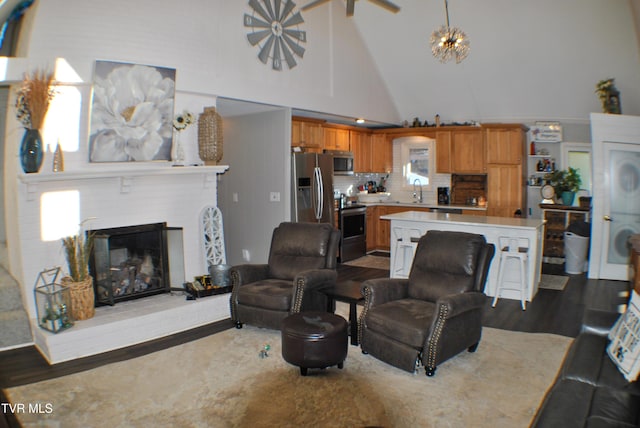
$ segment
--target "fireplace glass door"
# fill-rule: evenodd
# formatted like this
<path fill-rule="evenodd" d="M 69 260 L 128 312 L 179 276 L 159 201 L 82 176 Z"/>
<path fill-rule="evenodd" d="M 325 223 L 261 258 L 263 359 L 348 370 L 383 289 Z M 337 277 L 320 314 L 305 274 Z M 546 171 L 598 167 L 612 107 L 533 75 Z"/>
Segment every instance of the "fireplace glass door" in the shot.
<path fill-rule="evenodd" d="M 169 267 L 169 244 L 173 236 L 177 234 L 179 239 L 172 239 L 181 242 L 182 229 L 172 228 L 167 228 L 164 223 L 98 230 L 89 232 L 94 234 L 94 246 L 90 263 L 90 268 L 94 281 L 96 305 L 112 305 L 120 301 L 133 299 L 163 293 L 170 292 L 171 284 Z"/>

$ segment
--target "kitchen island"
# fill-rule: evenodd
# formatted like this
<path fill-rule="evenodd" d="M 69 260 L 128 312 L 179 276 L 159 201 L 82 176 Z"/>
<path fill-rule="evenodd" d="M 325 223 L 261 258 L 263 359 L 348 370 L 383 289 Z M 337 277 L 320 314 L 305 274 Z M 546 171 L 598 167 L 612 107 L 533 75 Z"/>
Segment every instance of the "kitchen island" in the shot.
<path fill-rule="evenodd" d="M 396 271 L 396 258 L 408 253 L 402 249 L 398 251 L 396 244 L 398 231 L 402 229 L 415 229 L 422 235 L 431 230 L 459 231 L 484 235 L 487 242 L 492 243 L 496 246 L 496 254 L 492 260 L 484 293 L 494 297 L 497 287 L 498 272 L 500 265 L 500 246 L 499 242 L 501 237 L 516 238 L 520 240 L 528 240 L 528 258 L 526 272 L 526 278 L 527 284 L 525 297 L 528 302 L 532 301 L 538 290 L 538 285 L 540 281 L 542 257 L 542 244 L 544 220 L 540 219 L 532 219 L 497 217 L 409 211 L 381 216 L 382 219 L 391 221 L 391 262 L 390 277 L 406 277 L 407 268 L 403 271 Z M 505 267 L 504 279 L 508 282 L 517 282 L 519 275 L 519 265 L 511 259 Z M 520 300 L 520 293 L 513 290 L 503 290 L 498 297 Z M 412 260 L 407 260 L 404 266 L 410 266 Z"/>

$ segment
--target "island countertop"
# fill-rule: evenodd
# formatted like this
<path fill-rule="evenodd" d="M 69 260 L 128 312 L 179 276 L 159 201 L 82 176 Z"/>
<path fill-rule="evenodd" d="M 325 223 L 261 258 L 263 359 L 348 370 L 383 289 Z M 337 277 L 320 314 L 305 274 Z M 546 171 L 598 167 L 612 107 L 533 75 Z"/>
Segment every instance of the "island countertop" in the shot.
<path fill-rule="evenodd" d="M 456 223 L 466 225 L 479 225 L 500 228 L 513 228 L 536 229 L 541 227 L 546 222 L 542 219 L 532 218 L 520 218 L 481 216 L 458 214 L 451 214 L 434 212 L 406 211 L 406 212 L 384 215 L 379 218 L 389 220 L 401 220 L 411 222 Z"/>

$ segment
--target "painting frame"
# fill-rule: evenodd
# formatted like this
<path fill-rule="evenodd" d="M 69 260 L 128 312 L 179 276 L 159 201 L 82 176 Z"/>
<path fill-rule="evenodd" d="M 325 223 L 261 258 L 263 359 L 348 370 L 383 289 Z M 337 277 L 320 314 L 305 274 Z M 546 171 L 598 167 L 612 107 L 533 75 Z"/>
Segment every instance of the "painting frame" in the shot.
<path fill-rule="evenodd" d="M 170 161 L 173 141 L 173 117 L 174 113 L 176 70 L 172 68 L 142 64 L 105 60 L 95 60 L 89 131 L 89 163 Z"/>

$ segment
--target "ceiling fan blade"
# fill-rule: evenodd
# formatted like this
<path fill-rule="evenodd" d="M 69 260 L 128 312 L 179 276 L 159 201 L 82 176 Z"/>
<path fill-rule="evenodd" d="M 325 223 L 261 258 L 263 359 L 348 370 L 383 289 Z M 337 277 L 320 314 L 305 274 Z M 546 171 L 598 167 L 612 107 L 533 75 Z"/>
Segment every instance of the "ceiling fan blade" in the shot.
<path fill-rule="evenodd" d="M 320 5 L 329 1 L 331 0 L 316 0 L 306 5 L 301 8 L 302 11 L 305 11 L 312 8 Z"/>
<path fill-rule="evenodd" d="M 347 17 L 351 17 L 354 15 L 355 1 L 356 0 L 347 0 L 347 9 L 346 13 Z"/>
<path fill-rule="evenodd" d="M 400 7 L 399 7 L 391 2 L 386 0 L 368 0 L 371 2 L 377 5 L 386 9 L 391 12 L 396 13 L 400 10 Z"/>

